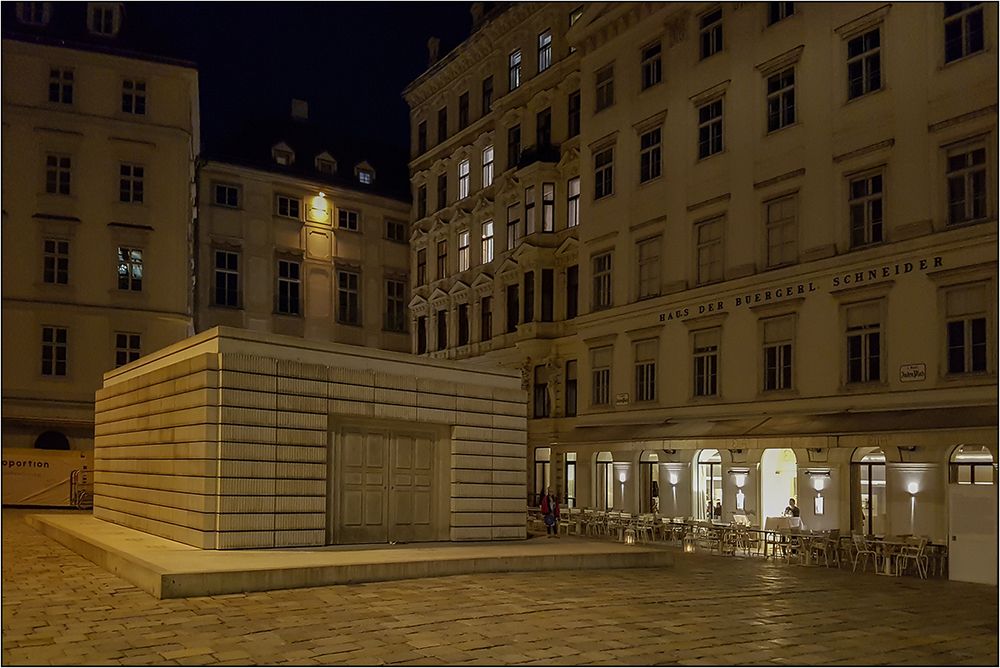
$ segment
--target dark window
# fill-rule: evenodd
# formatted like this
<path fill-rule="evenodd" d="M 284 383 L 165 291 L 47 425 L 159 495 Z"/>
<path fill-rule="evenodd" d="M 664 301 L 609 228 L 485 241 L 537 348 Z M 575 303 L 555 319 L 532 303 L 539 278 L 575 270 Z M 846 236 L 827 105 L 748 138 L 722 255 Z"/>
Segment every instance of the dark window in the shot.
<path fill-rule="evenodd" d="M 359 231 L 360 219 L 360 213 L 357 211 L 345 209 L 338 209 L 338 228 L 350 231 Z"/>
<path fill-rule="evenodd" d="M 541 228 L 543 232 L 554 232 L 555 208 L 555 183 L 542 183 L 542 224 Z"/>
<path fill-rule="evenodd" d="M 67 156 L 46 155 L 46 192 L 52 194 L 69 195 L 71 192 L 71 158 Z"/>
<path fill-rule="evenodd" d="M 661 175 L 661 130 L 656 128 L 644 133 L 640 137 L 640 182 L 645 182 L 657 178 Z"/>
<path fill-rule="evenodd" d="M 405 281 L 401 280 L 388 279 L 385 281 L 386 293 L 386 303 L 384 327 L 387 331 L 400 332 L 406 332 L 406 303 L 405 299 L 406 285 Z"/>
<path fill-rule="evenodd" d="M 482 114 L 484 116 L 492 110 L 493 98 L 493 76 L 488 76 L 482 82 Z"/>
<path fill-rule="evenodd" d="M 849 186 L 849 201 L 851 246 L 856 247 L 883 242 L 883 178 L 881 174 L 874 174 L 851 180 Z"/>
<path fill-rule="evenodd" d="M 595 182 L 595 200 L 609 195 L 613 193 L 613 148 L 610 147 L 594 154 Z"/>
<path fill-rule="evenodd" d="M 64 285 L 68 284 L 69 246 L 69 241 L 54 239 L 45 239 L 43 243 L 43 279 L 44 283 Z"/>
<path fill-rule="evenodd" d="M 717 329 L 695 333 L 693 346 L 694 368 L 694 396 L 715 396 L 718 392 L 719 335 Z"/>
<path fill-rule="evenodd" d="M 299 199 L 277 194 L 276 199 L 276 215 L 283 217 L 291 218 L 296 220 L 300 219 L 301 204 Z"/>
<path fill-rule="evenodd" d="M 418 219 L 426 217 L 427 213 L 427 188 L 426 184 L 420 184 L 417 189 L 417 217 Z"/>
<path fill-rule="evenodd" d="M 48 98 L 50 102 L 65 104 L 73 104 L 74 72 L 68 69 L 50 68 L 49 93 Z"/>
<path fill-rule="evenodd" d="M 427 124 L 425 119 L 418 124 L 417 135 L 417 151 L 418 155 L 426 152 L 427 148 Z"/>
<path fill-rule="evenodd" d="M 386 230 L 386 239 L 392 241 L 400 243 L 409 243 L 406 232 L 407 226 L 406 222 L 387 219 L 385 220 Z"/>
<path fill-rule="evenodd" d="M 67 369 L 68 334 L 66 328 L 60 327 L 44 326 L 42 330 L 42 349 L 41 374 L 47 376 L 67 376 Z"/>
<path fill-rule="evenodd" d="M 548 391 L 548 371 L 545 365 L 539 365 L 534 367 L 533 397 L 533 418 L 546 418 L 550 416 L 550 405 Z"/>
<path fill-rule="evenodd" d="M 507 168 L 510 169 L 516 167 L 520 159 L 521 149 L 521 130 L 520 125 L 515 125 L 508 129 L 507 146 Z"/>
<path fill-rule="evenodd" d="M 278 272 L 277 282 L 278 294 L 277 313 L 288 315 L 301 315 L 300 297 L 301 293 L 301 265 L 298 261 L 284 260 L 278 260 L 277 266 Z"/>
<path fill-rule="evenodd" d="M 521 54 L 520 50 L 516 50 L 509 54 L 509 82 L 508 90 L 512 91 L 519 87 L 521 82 Z"/>
<path fill-rule="evenodd" d="M 469 344 L 469 305 L 467 304 L 460 304 L 458 308 L 458 345 L 463 346 Z"/>
<path fill-rule="evenodd" d="M 554 270 L 545 268 L 547 269 L 542 269 L 541 280 L 541 312 L 540 316 L 542 322 L 549 322 L 553 321 L 554 284 Z"/>
<path fill-rule="evenodd" d="M 592 257 L 593 283 L 593 296 L 592 310 L 598 310 L 612 307 L 612 255 L 610 251 Z"/>
<path fill-rule="evenodd" d="M 447 206 L 448 202 L 447 197 L 447 173 L 440 173 L 437 178 L 437 207 L 439 210 Z"/>
<path fill-rule="evenodd" d="M 768 2 L 768 25 L 772 25 L 794 14 L 794 2 Z"/>
<path fill-rule="evenodd" d="M 441 351 L 446 349 L 448 345 L 447 316 L 447 310 L 439 310 L 436 314 L 437 336 L 437 343 L 436 350 Z"/>
<path fill-rule="evenodd" d="M 427 282 L 426 277 L 426 249 L 422 248 L 417 250 L 417 267 L 416 282 L 418 286 L 423 285 Z"/>
<path fill-rule="evenodd" d="M 848 99 L 853 99 L 874 91 L 881 89 L 880 38 L 880 27 L 848 40 Z"/>
<path fill-rule="evenodd" d="M 467 90 L 459 97 L 458 118 L 458 125 L 460 130 L 466 128 L 469 124 L 469 94 Z"/>
<path fill-rule="evenodd" d="M 767 78 L 767 127 L 769 133 L 794 123 L 796 118 L 795 105 L 794 68 L 790 67 Z"/>
<path fill-rule="evenodd" d="M 438 110 L 438 120 L 437 139 L 438 145 L 446 140 L 448 135 L 447 112 L 447 107 L 444 107 Z"/>
<path fill-rule="evenodd" d="M 721 152 L 723 148 L 723 99 L 717 99 L 698 108 L 699 123 L 698 132 L 699 159 Z"/>
<path fill-rule="evenodd" d="M 987 218 L 987 186 L 986 149 L 982 146 L 951 153 L 948 157 L 947 166 L 948 200 L 948 224 L 952 225 L 981 220 Z"/>
<path fill-rule="evenodd" d="M 216 250 L 215 255 L 215 284 L 214 305 L 239 308 L 239 254 L 235 252 Z"/>
<path fill-rule="evenodd" d="M 567 360 L 565 367 L 565 396 L 564 400 L 566 417 L 572 417 L 577 415 L 577 360 Z"/>
<path fill-rule="evenodd" d="M 595 110 L 598 112 L 611 106 L 614 104 L 614 68 L 613 64 L 609 64 L 596 72 L 595 79 L 595 93 L 596 105 Z"/>
<path fill-rule="evenodd" d="M 723 38 L 722 9 L 718 8 L 700 17 L 699 22 L 700 58 L 704 59 L 719 52 L 723 49 Z"/>
<path fill-rule="evenodd" d="M 536 144 L 538 148 L 542 148 L 551 144 L 551 109 L 547 108 L 536 114 Z"/>
<path fill-rule="evenodd" d="M 356 325 L 361 325 L 359 301 L 360 297 L 360 277 L 358 273 L 342 270 L 337 272 L 338 278 L 338 322 L 345 324 Z"/>
<path fill-rule="evenodd" d="M 427 316 L 419 316 L 417 319 L 417 354 L 425 354 L 427 351 Z"/>
<path fill-rule="evenodd" d="M 947 63 L 984 50 L 984 23 L 982 2 L 944 2 L 944 13 L 945 61 Z"/>
<path fill-rule="evenodd" d="M 575 318 L 578 314 L 579 286 L 579 270 L 578 265 L 572 265 L 567 268 L 566 277 L 566 319 L 570 319 Z"/>
<path fill-rule="evenodd" d="M 492 337 L 492 298 L 488 296 L 482 298 L 480 303 L 481 307 L 480 341 L 489 341 Z"/>
<path fill-rule="evenodd" d="M 122 92 L 122 112 L 137 115 L 145 115 L 146 109 L 146 84 L 144 81 L 123 79 Z"/>
<path fill-rule="evenodd" d="M 580 122 L 581 102 L 580 91 L 578 90 L 571 93 L 568 98 L 568 137 L 571 138 L 580 134 Z"/>
<path fill-rule="evenodd" d="M 524 273 L 524 315 L 523 322 L 528 323 L 534 321 L 534 271 L 529 271 Z"/>
<path fill-rule="evenodd" d="M 525 223 L 525 235 L 533 234 L 536 230 L 535 219 L 535 186 L 530 186 L 525 189 L 524 205 Z"/>
<path fill-rule="evenodd" d="M 120 333 L 115 334 L 116 341 L 115 346 L 115 366 L 120 367 L 133 361 L 138 359 L 141 355 L 140 334 Z"/>
<path fill-rule="evenodd" d="M 518 324 L 519 310 L 519 287 L 517 284 L 507 285 L 506 294 L 507 317 L 506 330 L 509 333 L 515 332 Z"/>
<path fill-rule="evenodd" d="M 643 48 L 641 55 L 642 59 L 641 66 L 642 81 L 641 83 L 642 91 L 656 84 L 660 83 L 662 75 L 661 62 L 661 43 L 658 41 Z"/>
<path fill-rule="evenodd" d="M 448 257 L 447 240 L 440 240 L 437 244 L 437 253 L 436 274 L 435 279 L 440 279 L 445 278 L 448 274 L 448 265 L 447 261 Z"/>
<path fill-rule="evenodd" d="M 847 310 L 847 383 L 877 382 L 881 379 L 881 337 L 880 306 L 876 303 L 856 305 Z"/>
<path fill-rule="evenodd" d="M 224 184 L 215 184 L 214 189 L 214 203 L 217 205 L 235 208 L 240 206 L 239 197 L 239 186 Z"/>
<path fill-rule="evenodd" d="M 52 431 L 46 431 L 37 437 L 34 443 L 34 448 L 38 449 L 55 450 L 70 450 L 70 445 L 66 436 L 60 432 Z M 24 3 L 27 4 L 43 4 L 41 3 Z"/>

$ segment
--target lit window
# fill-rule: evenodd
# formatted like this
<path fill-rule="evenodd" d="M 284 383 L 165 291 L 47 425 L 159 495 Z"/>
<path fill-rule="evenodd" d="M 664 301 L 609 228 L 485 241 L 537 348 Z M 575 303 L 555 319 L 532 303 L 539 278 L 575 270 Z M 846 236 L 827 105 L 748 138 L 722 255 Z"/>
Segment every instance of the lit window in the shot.
<path fill-rule="evenodd" d="M 796 119 L 794 77 L 794 68 L 788 68 L 772 75 L 767 78 L 767 125 L 768 133 L 793 124 Z"/>
<path fill-rule="evenodd" d="M 239 277 L 239 254 L 235 252 L 218 250 L 215 252 L 214 285 L 214 305 L 238 308 L 240 304 L 239 293 L 240 284 Z"/>
<path fill-rule="evenodd" d="M 492 144 L 483 149 L 482 154 L 482 187 L 487 187 L 491 185 L 493 181 L 494 171 L 494 150 Z"/>
<path fill-rule="evenodd" d="M 358 273 L 342 270 L 337 272 L 338 278 L 338 322 L 353 325 L 360 325 L 359 290 L 360 277 Z"/>
<path fill-rule="evenodd" d="M 121 164 L 119 177 L 120 187 L 120 201 L 127 203 L 142 203 L 144 200 L 144 169 L 142 166 L 127 164 Z"/>
<path fill-rule="evenodd" d="M 469 196 L 470 192 L 470 159 L 465 159 L 460 161 L 458 167 L 458 199 L 460 200 Z"/>
<path fill-rule="evenodd" d="M 276 215 L 297 220 L 300 220 L 300 213 L 301 203 L 299 199 L 283 195 L 276 195 Z"/>
<path fill-rule="evenodd" d="M 141 339 L 140 334 L 116 332 L 115 337 L 115 366 L 120 367 L 138 359 L 141 355 Z"/>
<path fill-rule="evenodd" d="M 986 151 L 984 145 L 959 149 L 949 152 L 947 159 L 948 206 L 948 224 L 952 225 L 983 220 L 987 217 L 987 184 Z"/>
<path fill-rule="evenodd" d="M 122 85 L 122 112 L 137 115 L 145 115 L 146 111 L 146 82 L 138 80 L 124 79 Z"/>
<path fill-rule="evenodd" d="M 50 68 L 50 73 L 48 95 L 49 102 L 64 104 L 72 104 L 74 91 L 74 74 L 73 70 L 64 68 Z"/>
<path fill-rule="evenodd" d="M 788 390 L 792 388 L 792 359 L 794 328 L 794 319 L 790 316 L 784 316 L 763 321 L 764 391 Z"/>
<path fill-rule="evenodd" d="M 113 36 L 117 34 L 120 26 L 120 11 L 118 3 L 89 3 L 88 18 L 88 26 L 90 31 L 94 34 L 104 36 Z"/>
<path fill-rule="evenodd" d="M 698 107 L 698 158 L 702 159 L 721 152 L 723 148 L 723 101 L 721 98 Z"/>
<path fill-rule="evenodd" d="M 549 68 L 552 63 L 552 31 L 547 29 L 538 36 L 538 71 L 539 73 Z"/>
<path fill-rule="evenodd" d="M 238 186 L 226 184 L 215 184 L 214 189 L 214 200 L 215 205 L 236 208 L 240 206 L 240 192 Z"/>
<path fill-rule="evenodd" d="M 609 147 L 594 154 L 594 167 L 595 181 L 594 200 L 613 194 L 613 148 Z"/>
<path fill-rule="evenodd" d="M 979 2 L 944 2 L 944 13 L 945 63 L 947 63 L 984 50 L 984 28 L 983 5 Z"/>
<path fill-rule="evenodd" d="M 555 206 L 555 183 L 542 183 L 542 232 L 554 232 Z"/>
<path fill-rule="evenodd" d="M 643 48 L 641 54 L 641 69 L 642 81 L 641 83 L 642 91 L 656 84 L 660 83 L 662 76 L 661 54 L 662 44 L 658 41 Z"/>
<path fill-rule="evenodd" d="M 610 251 L 592 257 L 593 281 L 593 311 L 609 308 L 612 306 L 612 253 Z"/>
<path fill-rule="evenodd" d="M 373 172 L 369 170 L 365 169 L 359 169 L 358 172 L 358 179 L 361 184 L 369 185 L 373 183 L 374 177 Z"/>
<path fill-rule="evenodd" d="M 67 329 L 62 327 L 44 326 L 42 330 L 41 372 L 42 376 L 67 376 L 67 370 L 68 334 Z"/>
<path fill-rule="evenodd" d="M 470 234 L 468 230 L 459 231 L 459 270 L 460 272 L 468 270 L 470 267 Z"/>
<path fill-rule="evenodd" d="M 43 281 L 48 284 L 68 285 L 69 247 L 69 241 L 58 239 L 45 239 L 43 243 Z"/>
<path fill-rule="evenodd" d="M 46 155 L 46 192 L 51 194 L 70 195 L 71 191 L 71 158 L 67 156 L 51 155 Z"/>
<path fill-rule="evenodd" d="M 946 292 L 946 320 L 947 374 L 952 375 L 982 373 L 987 372 L 987 357 L 988 353 L 987 338 L 987 302 L 986 287 L 982 284 L 951 289 Z"/>
<path fill-rule="evenodd" d="M 573 177 L 567 181 L 567 227 L 576 227 L 580 221 L 580 177 Z"/>
<path fill-rule="evenodd" d="M 718 392 L 719 360 L 719 348 L 720 330 L 716 329 L 694 332 L 693 337 L 693 371 L 694 385 L 693 392 L 694 396 L 716 396 Z"/>
<path fill-rule="evenodd" d="M 883 177 L 881 172 L 852 179 L 849 183 L 849 199 L 851 247 L 858 247 L 883 242 Z"/>
<path fill-rule="evenodd" d="M 854 99 L 861 96 L 881 89 L 880 27 L 848 40 L 848 99 Z"/>
<path fill-rule="evenodd" d="M 699 20 L 699 34 L 700 58 L 705 59 L 719 52 L 723 49 L 723 38 L 722 9 L 718 8 L 710 12 L 701 16 Z"/>
<path fill-rule="evenodd" d="M 122 247 L 117 248 L 117 264 L 118 290 L 141 291 L 143 278 L 143 261 L 141 249 Z"/>
<path fill-rule="evenodd" d="M 521 82 L 521 53 L 519 49 L 509 54 L 508 62 L 509 66 L 509 90 L 512 91 L 519 87 Z"/>
<path fill-rule="evenodd" d="M 491 262 L 494 256 L 494 244 L 493 221 L 489 220 L 482 224 L 482 260 L 483 264 Z"/>
<path fill-rule="evenodd" d="M 300 315 L 301 311 L 300 297 L 301 291 L 301 262 L 286 260 L 277 260 L 277 313 L 287 315 Z"/>
<path fill-rule="evenodd" d="M 847 369 L 847 383 L 856 383 L 877 382 L 881 380 L 882 341 L 881 332 L 881 309 L 878 301 L 850 306 L 846 309 Z"/>
<path fill-rule="evenodd" d="M 338 228 L 351 231 L 358 231 L 360 214 L 358 211 L 345 209 L 338 209 Z"/>

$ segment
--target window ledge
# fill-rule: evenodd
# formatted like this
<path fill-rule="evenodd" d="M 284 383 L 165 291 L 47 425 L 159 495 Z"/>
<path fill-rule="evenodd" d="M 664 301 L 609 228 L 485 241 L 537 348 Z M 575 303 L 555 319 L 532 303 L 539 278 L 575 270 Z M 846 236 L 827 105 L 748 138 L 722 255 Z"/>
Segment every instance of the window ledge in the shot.
<path fill-rule="evenodd" d="M 955 60 L 945 62 L 938 67 L 938 71 L 943 71 L 956 64 L 961 63 L 986 53 L 985 47 L 984 49 L 971 53 L 965 55 L 955 59 Z"/>

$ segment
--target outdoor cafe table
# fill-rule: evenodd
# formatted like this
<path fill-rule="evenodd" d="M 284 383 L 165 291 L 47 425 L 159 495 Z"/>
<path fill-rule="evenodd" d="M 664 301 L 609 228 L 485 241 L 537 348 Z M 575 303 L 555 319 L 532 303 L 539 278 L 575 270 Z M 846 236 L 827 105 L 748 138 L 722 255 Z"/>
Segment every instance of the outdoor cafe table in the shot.
<path fill-rule="evenodd" d="M 883 569 L 879 574 L 890 576 L 896 576 L 893 559 L 898 556 L 900 549 L 908 544 L 903 540 L 894 540 L 895 537 L 883 538 L 876 536 L 872 541 L 876 551 L 880 554 L 883 561 Z"/>

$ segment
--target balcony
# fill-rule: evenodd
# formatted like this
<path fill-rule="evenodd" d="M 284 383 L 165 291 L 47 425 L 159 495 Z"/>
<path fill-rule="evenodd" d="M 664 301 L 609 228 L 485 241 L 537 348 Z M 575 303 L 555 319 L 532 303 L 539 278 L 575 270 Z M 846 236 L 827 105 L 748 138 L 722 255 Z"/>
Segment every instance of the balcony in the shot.
<path fill-rule="evenodd" d="M 559 162 L 561 155 L 560 147 L 558 145 L 546 144 L 526 147 L 522 151 L 517 166 L 520 169 L 533 164 L 537 162 L 550 163 L 554 164 Z"/>

